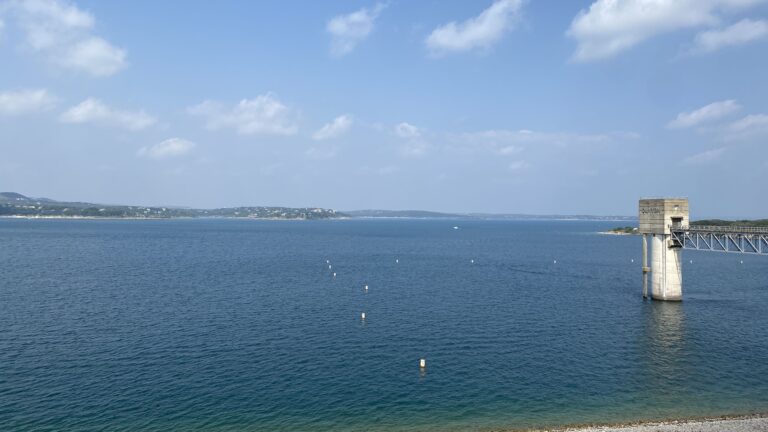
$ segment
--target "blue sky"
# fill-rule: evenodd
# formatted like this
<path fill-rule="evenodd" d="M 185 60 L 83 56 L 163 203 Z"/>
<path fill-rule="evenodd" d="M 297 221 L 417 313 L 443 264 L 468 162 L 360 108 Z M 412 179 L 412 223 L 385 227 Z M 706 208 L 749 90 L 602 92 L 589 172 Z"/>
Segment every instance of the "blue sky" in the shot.
<path fill-rule="evenodd" d="M 97 202 L 208 207 L 247 205 L 321 206 L 344 210 L 369 208 L 552 214 L 634 214 L 640 196 L 689 196 L 694 217 L 768 217 L 768 201 L 764 200 L 768 159 L 768 2 L 760 0 L 434 1 L 109 2 L 36 0 L 0 2 L 0 189 L 36 196 Z"/>

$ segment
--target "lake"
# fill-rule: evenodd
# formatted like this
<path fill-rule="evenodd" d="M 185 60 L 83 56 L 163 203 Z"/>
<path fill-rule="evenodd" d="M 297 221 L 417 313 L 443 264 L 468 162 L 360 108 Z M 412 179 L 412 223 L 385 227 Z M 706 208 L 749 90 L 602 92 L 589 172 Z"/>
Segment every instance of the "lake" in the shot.
<path fill-rule="evenodd" d="M 246 430 L 474 430 L 768 412 L 768 257 L 684 250 L 683 303 L 642 301 L 641 238 L 596 234 L 625 222 L 377 219 L 299 221 L 216 220 L 46 220 L 0 219 L 0 430 Z"/>

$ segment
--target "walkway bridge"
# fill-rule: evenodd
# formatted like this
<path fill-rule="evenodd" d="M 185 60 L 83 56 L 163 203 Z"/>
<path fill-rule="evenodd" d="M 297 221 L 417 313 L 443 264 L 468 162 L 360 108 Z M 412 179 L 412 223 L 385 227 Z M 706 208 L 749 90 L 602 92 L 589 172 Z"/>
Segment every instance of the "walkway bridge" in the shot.
<path fill-rule="evenodd" d="M 762 255 L 768 255 L 768 227 L 707 226 L 698 225 L 684 226 L 675 224 L 669 226 L 671 247 L 676 248 L 722 252 L 742 253 Z"/>

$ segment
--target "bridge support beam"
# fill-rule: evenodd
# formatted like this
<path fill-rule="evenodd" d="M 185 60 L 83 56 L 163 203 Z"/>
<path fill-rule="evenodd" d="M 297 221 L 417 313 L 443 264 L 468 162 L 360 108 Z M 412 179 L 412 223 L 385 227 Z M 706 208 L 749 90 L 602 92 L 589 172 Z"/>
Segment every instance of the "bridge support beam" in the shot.
<path fill-rule="evenodd" d="M 682 301 L 682 273 L 681 244 L 672 240 L 671 227 L 687 225 L 689 221 L 688 200 L 683 198 L 663 198 L 661 199 L 641 199 L 639 205 L 639 216 L 640 224 L 639 231 L 643 236 L 643 296 L 647 298 L 647 274 L 650 269 L 652 276 L 651 296 L 654 300 L 671 301 Z M 647 265 L 647 236 L 651 234 L 651 265 L 649 270 Z"/>

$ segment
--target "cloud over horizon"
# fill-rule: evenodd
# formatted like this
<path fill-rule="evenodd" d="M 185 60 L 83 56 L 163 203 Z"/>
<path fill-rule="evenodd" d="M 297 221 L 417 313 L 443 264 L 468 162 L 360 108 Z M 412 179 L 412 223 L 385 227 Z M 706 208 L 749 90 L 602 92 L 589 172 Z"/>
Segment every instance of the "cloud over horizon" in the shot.
<path fill-rule="evenodd" d="M 487 49 L 497 42 L 509 31 L 513 28 L 518 18 L 524 2 L 523 0 L 496 0 L 493 4 L 483 11 L 476 17 L 470 18 L 460 23 L 453 21 L 436 27 L 425 40 L 426 47 L 435 55 L 440 55 L 452 52 L 462 52 L 477 49 Z"/>
<path fill-rule="evenodd" d="M 80 124 L 90 123 L 105 126 L 122 128 L 133 131 L 137 131 L 145 129 L 155 124 L 158 120 L 142 110 L 136 111 L 129 111 L 112 108 L 104 104 L 101 100 L 94 98 L 88 98 L 79 104 L 70 108 L 59 116 L 61 123 Z"/>
<path fill-rule="evenodd" d="M 351 128 L 353 121 L 351 115 L 345 114 L 337 117 L 331 122 L 326 124 L 312 135 L 313 139 L 316 140 L 324 140 L 336 138 L 343 135 Z"/>
<path fill-rule="evenodd" d="M 687 157 L 683 160 L 683 164 L 688 165 L 702 165 L 712 163 L 720 159 L 725 151 L 725 148 L 715 148 L 717 149 L 712 149 Z"/>
<path fill-rule="evenodd" d="M 719 119 L 729 115 L 741 109 L 741 106 L 734 100 L 725 100 L 706 105 L 691 112 L 682 112 L 678 114 L 676 118 L 667 124 L 667 128 L 672 129 L 677 129 L 688 128 L 699 125 L 703 123 Z"/>
<path fill-rule="evenodd" d="M 764 20 L 756 20 L 744 19 L 728 27 L 715 29 L 702 32 L 696 35 L 691 52 L 695 54 L 710 53 L 726 47 L 742 45 L 768 37 L 768 21 Z"/>
<path fill-rule="evenodd" d="M 88 74 L 95 77 L 105 77 L 113 75 L 127 66 L 126 51 L 93 34 L 95 19 L 91 14 L 64 0 L 28 0 L 8 2 L 8 9 L 24 34 L 25 47 L 32 52 L 40 55 L 52 64 L 65 69 Z"/>
<path fill-rule="evenodd" d="M 0 115 L 17 115 L 50 110 L 55 106 L 57 99 L 45 89 L 28 89 L 12 91 L 0 92 Z"/>
<path fill-rule="evenodd" d="M 201 103 L 187 108 L 187 112 L 194 116 L 202 117 L 205 121 L 206 128 L 210 130 L 229 129 L 234 129 L 238 134 L 245 135 L 263 134 L 270 135 L 295 135 L 299 129 L 295 123 L 295 115 L 293 111 L 281 102 L 270 92 L 252 99 L 243 99 L 233 107 L 227 107 L 219 102 L 207 100 Z"/>
<path fill-rule="evenodd" d="M 173 137 L 151 146 L 146 146 L 139 149 L 136 156 L 158 160 L 172 158 L 182 156 L 188 154 L 196 145 L 195 143 L 181 138 Z"/>
<path fill-rule="evenodd" d="M 685 29 L 692 29 L 704 26 L 718 26 L 723 19 L 723 14 L 742 10 L 765 1 L 763 0 L 597 0 L 586 10 L 581 10 L 573 20 L 566 34 L 578 43 L 572 59 L 583 62 L 601 60 L 615 56 L 659 35 Z"/>
<path fill-rule="evenodd" d="M 370 35 L 374 28 L 375 22 L 382 11 L 386 8 L 386 4 L 382 3 L 378 3 L 372 8 L 363 8 L 348 14 L 335 16 L 326 23 L 326 30 L 331 36 L 331 54 L 336 57 L 341 57 L 353 51 L 357 45 L 363 41 Z"/>

